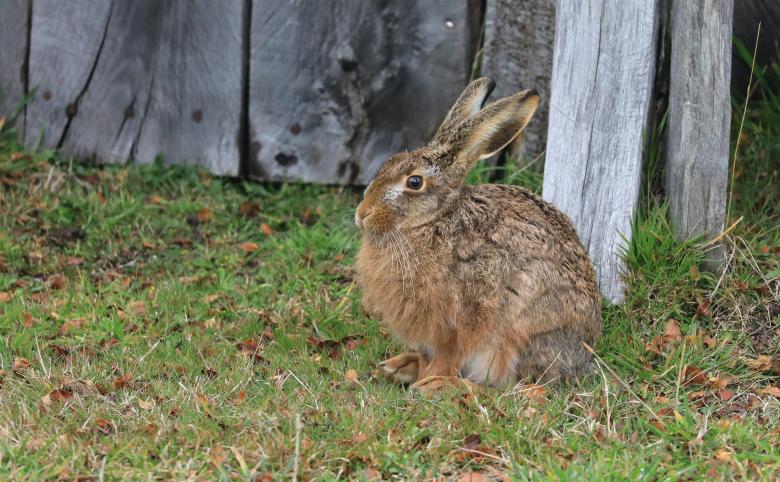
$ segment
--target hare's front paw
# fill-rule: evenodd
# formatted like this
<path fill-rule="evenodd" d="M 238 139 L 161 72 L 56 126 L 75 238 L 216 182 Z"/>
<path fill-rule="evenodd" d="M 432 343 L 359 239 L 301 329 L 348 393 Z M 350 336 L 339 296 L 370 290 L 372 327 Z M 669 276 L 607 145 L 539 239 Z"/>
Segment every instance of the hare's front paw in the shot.
<path fill-rule="evenodd" d="M 424 393 L 429 393 L 437 391 L 447 387 L 451 387 L 460 389 L 464 389 L 472 394 L 476 385 L 472 382 L 466 379 L 455 376 L 441 376 L 433 375 L 421 379 L 411 385 L 411 389 Z"/>
<path fill-rule="evenodd" d="M 419 352 L 407 352 L 384 361 L 380 363 L 380 368 L 385 377 L 395 382 L 402 383 L 414 383 L 418 378 L 418 374 L 421 373 L 427 363 L 425 356 Z"/>

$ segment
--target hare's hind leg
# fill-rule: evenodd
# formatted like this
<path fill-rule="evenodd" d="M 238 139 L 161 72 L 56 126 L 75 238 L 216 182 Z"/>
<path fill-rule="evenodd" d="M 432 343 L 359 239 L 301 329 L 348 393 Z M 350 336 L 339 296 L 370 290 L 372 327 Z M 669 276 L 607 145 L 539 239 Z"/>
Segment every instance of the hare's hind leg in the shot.
<path fill-rule="evenodd" d="M 559 328 L 534 337 L 518 357 L 516 366 L 519 380 L 536 383 L 546 383 L 561 380 L 567 382 L 576 382 L 589 370 L 591 362 L 591 356 L 582 344 L 584 337 L 575 331 L 568 328 Z"/>
<path fill-rule="evenodd" d="M 413 383 L 418 380 L 427 367 L 428 361 L 426 355 L 420 352 L 407 352 L 384 361 L 380 363 L 380 368 L 384 376 L 393 381 L 400 383 Z"/>

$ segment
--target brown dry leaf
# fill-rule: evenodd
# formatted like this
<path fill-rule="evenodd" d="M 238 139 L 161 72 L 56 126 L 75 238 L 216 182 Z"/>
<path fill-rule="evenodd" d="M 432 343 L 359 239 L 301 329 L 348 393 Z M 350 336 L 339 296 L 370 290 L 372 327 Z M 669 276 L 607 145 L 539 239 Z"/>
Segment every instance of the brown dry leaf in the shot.
<path fill-rule="evenodd" d="M 114 389 L 121 389 L 125 387 L 132 379 L 132 373 L 127 373 L 113 379 L 113 385 Z"/>
<path fill-rule="evenodd" d="M 771 369 L 773 365 L 773 358 L 767 355 L 760 355 L 757 359 L 753 360 L 749 359 L 745 360 L 745 363 L 752 369 L 758 371 L 767 371 Z"/>
<path fill-rule="evenodd" d="M 357 432 L 359 433 L 355 434 L 352 440 L 354 444 L 360 444 L 366 442 L 368 438 L 363 432 Z"/>
<path fill-rule="evenodd" d="M 486 473 L 480 472 L 469 472 L 461 475 L 457 480 L 457 482 L 492 482 L 494 479 Z"/>
<path fill-rule="evenodd" d="M 705 397 L 706 393 L 703 391 L 697 391 L 695 392 L 690 392 L 688 396 L 690 400 L 695 400 L 700 399 Z"/>
<path fill-rule="evenodd" d="M 526 384 L 521 391 L 521 393 L 530 399 L 543 399 L 546 394 L 546 389 L 544 386 L 533 384 Z"/>
<path fill-rule="evenodd" d="M 98 430 L 106 434 L 112 433 L 113 429 L 113 423 L 109 420 L 101 418 L 97 418 L 95 422 L 97 426 Z"/>
<path fill-rule="evenodd" d="M 23 312 L 23 326 L 26 328 L 30 328 L 34 325 L 34 321 L 35 321 L 31 313 L 27 312 Z"/>
<path fill-rule="evenodd" d="M 710 308 L 711 302 L 709 299 L 707 299 L 698 304 L 695 317 L 698 318 L 712 318 L 712 313 Z"/>
<path fill-rule="evenodd" d="M 357 371 L 353 369 L 348 369 L 345 375 L 345 378 L 347 381 L 354 382 L 358 379 L 358 373 Z"/>
<path fill-rule="evenodd" d="M 704 340 L 703 341 L 704 345 L 711 349 L 716 347 L 718 343 L 715 339 L 709 336 L 705 336 Z"/>
<path fill-rule="evenodd" d="M 157 205 L 164 203 L 164 199 L 158 195 L 150 195 L 148 199 L 148 202 Z"/>
<path fill-rule="evenodd" d="M 255 217 L 260 211 L 260 206 L 257 202 L 246 201 L 241 204 L 239 208 L 239 213 L 246 217 Z"/>
<path fill-rule="evenodd" d="M 702 385 L 707 383 L 707 377 L 705 373 L 699 368 L 695 366 L 685 366 L 684 371 L 684 381 L 683 386 L 695 385 Z"/>
<path fill-rule="evenodd" d="M 148 401 L 147 401 L 140 398 L 138 400 L 138 406 L 143 410 L 151 410 L 154 406 L 154 402 L 150 400 Z"/>
<path fill-rule="evenodd" d="M 381 476 L 380 472 L 376 469 L 370 467 L 363 470 L 361 475 L 362 475 L 361 479 L 367 481 L 381 480 Z"/>
<path fill-rule="evenodd" d="M 710 387 L 716 390 L 720 390 L 724 389 L 732 382 L 732 378 L 729 376 L 724 374 L 720 374 L 710 381 Z"/>
<path fill-rule="evenodd" d="M 270 236 L 273 232 L 273 231 L 269 224 L 265 223 L 264 222 L 261 226 L 261 230 L 264 235 L 266 236 Z"/>
<path fill-rule="evenodd" d="M 717 395 L 721 400 L 726 401 L 730 400 L 734 396 L 733 392 L 727 389 L 717 390 Z"/>
<path fill-rule="evenodd" d="M 147 312 L 146 306 L 145 302 L 141 301 L 133 301 L 128 303 L 125 307 L 125 312 L 136 315 L 141 317 L 146 316 Z"/>
<path fill-rule="evenodd" d="M 84 263 L 85 262 L 85 258 L 81 257 L 68 257 L 66 260 L 65 264 L 70 267 L 73 267 L 78 266 Z"/>
<path fill-rule="evenodd" d="M 198 221 L 203 222 L 205 222 L 210 221 L 214 219 L 214 215 L 212 210 L 209 208 L 203 208 L 196 213 L 196 217 Z"/>
<path fill-rule="evenodd" d="M 780 387 L 774 386 L 770 386 L 761 390 L 760 393 L 764 395 L 772 396 L 778 398 L 780 398 Z"/>
<path fill-rule="evenodd" d="M 26 358 L 20 357 L 15 357 L 12 366 L 12 370 L 14 373 L 18 373 L 30 367 L 30 362 Z"/>
<path fill-rule="evenodd" d="M 714 454 L 715 458 L 723 462 L 729 463 L 733 463 L 734 461 L 733 457 L 733 453 L 728 451 L 729 450 L 722 449 L 720 450 L 719 450 Z"/>
<path fill-rule="evenodd" d="M 670 319 L 665 323 L 664 336 L 664 340 L 668 343 L 675 341 L 679 341 L 681 338 L 681 333 L 680 326 L 678 321 L 674 319 Z"/>
<path fill-rule="evenodd" d="M 251 253 L 257 251 L 258 247 L 258 244 L 253 242 L 244 242 L 239 245 L 240 249 L 242 250 L 246 253 Z"/>
<path fill-rule="evenodd" d="M 225 450 L 218 446 L 209 451 L 209 456 L 212 462 L 216 467 L 220 467 L 224 464 L 227 459 L 227 454 Z"/>
<path fill-rule="evenodd" d="M 63 323 L 60 327 L 59 332 L 61 336 L 65 336 L 73 329 L 78 328 L 84 324 L 86 320 L 82 318 L 75 318 L 77 319 L 68 320 Z"/>
<path fill-rule="evenodd" d="M 218 300 L 222 297 L 222 293 L 216 293 L 208 295 L 204 298 L 204 299 L 206 303 L 210 304 Z"/>
<path fill-rule="evenodd" d="M 244 390 L 240 390 L 236 396 L 230 403 L 235 406 L 239 406 L 243 404 L 245 401 L 246 397 L 246 393 Z"/>
<path fill-rule="evenodd" d="M 67 284 L 67 278 L 62 275 L 54 275 L 49 278 L 48 282 L 51 289 L 58 290 L 63 289 Z"/>
<path fill-rule="evenodd" d="M 10 293 L 6 291 L 2 291 L 1 293 L 0 291 L 0 303 L 5 303 L 11 300 L 11 295 Z"/>
<path fill-rule="evenodd" d="M 466 449 L 473 450 L 477 449 L 481 443 L 481 436 L 478 434 L 469 434 L 464 439 L 464 446 Z"/>
<path fill-rule="evenodd" d="M 69 387 L 63 387 L 61 388 L 52 390 L 48 395 L 50 402 L 58 402 L 67 400 L 73 398 L 73 390 Z"/>

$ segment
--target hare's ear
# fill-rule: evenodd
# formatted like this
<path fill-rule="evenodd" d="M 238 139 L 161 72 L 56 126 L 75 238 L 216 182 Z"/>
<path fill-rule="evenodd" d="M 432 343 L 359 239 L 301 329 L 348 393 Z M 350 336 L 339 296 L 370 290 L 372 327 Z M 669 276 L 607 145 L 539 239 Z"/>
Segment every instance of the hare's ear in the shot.
<path fill-rule="evenodd" d="M 456 127 L 464 121 L 478 113 L 483 106 L 495 87 L 495 82 L 487 77 L 483 77 L 473 81 L 466 87 L 449 112 L 434 136 L 433 141 L 439 143 L 444 143 Z"/>
<path fill-rule="evenodd" d="M 446 140 L 446 145 L 451 154 L 449 158 L 450 164 L 444 167 L 452 181 L 459 182 L 463 179 L 477 161 L 491 156 L 498 152 L 515 139 L 526 126 L 532 117 L 539 104 L 539 97 L 535 90 L 526 90 L 509 97 L 501 99 L 486 106 L 475 115 L 462 122 Z"/>

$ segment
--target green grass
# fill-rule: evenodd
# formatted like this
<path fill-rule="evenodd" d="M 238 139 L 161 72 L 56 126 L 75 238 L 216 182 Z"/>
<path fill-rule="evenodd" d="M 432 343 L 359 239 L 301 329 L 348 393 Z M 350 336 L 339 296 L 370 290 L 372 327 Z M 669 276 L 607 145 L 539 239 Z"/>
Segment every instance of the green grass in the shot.
<path fill-rule="evenodd" d="M 780 139 L 774 101 L 763 99 L 749 111 L 737 171 L 731 218 L 744 217 L 726 239 L 729 267 L 722 277 L 701 272 L 702 244 L 674 242 L 662 203 L 647 194 L 627 254 L 627 296 L 623 306 L 605 306 L 605 329 L 597 348 L 599 367 L 578 386 L 483 388 L 472 395 L 451 390 L 429 399 L 387 382 L 376 374 L 377 363 L 402 349 L 376 320 L 362 313 L 350 266 L 356 240 L 350 223 L 359 195 L 351 190 L 295 185 L 274 186 L 213 178 L 194 169 L 153 167 L 106 167 L 71 164 L 52 152 L 23 153 L 8 128 L 0 138 L 0 480 L 90 476 L 114 479 L 285 479 L 297 466 L 300 479 L 455 478 L 467 473 L 504 474 L 513 479 L 640 480 L 718 479 L 773 480 L 780 468 L 780 401 L 764 389 L 777 384 L 780 354 L 780 232 L 777 215 Z M 483 166 L 471 175 L 474 182 L 491 175 L 540 190 L 541 176 L 533 170 L 492 172 Z"/>

